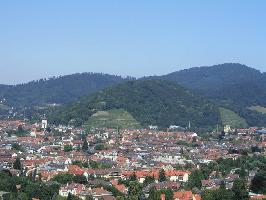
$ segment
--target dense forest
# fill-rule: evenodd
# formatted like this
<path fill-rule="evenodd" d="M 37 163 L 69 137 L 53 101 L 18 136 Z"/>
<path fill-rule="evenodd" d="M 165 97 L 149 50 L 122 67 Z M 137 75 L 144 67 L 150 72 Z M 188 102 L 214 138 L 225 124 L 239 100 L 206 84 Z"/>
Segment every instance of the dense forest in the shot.
<path fill-rule="evenodd" d="M 67 123 L 74 119 L 78 126 L 88 120 L 91 115 L 100 110 L 119 109 L 123 109 L 130 113 L 134 118 L 144 126 L 153 125 L 157 125 L 160 127 L 168 127 L 171 125 L 177 125 L 187 127 L 190 120 L 192 126 L 197 127 L 215 127 L 217 123 L 220 123 L 220 117 L 218 109 L 215 105 L 201 97 L 195 95 L 188 90 L 172 82 L 157 80 L 140 80 L 136 81 L 127 81 L 111 88 L 99 92 L 92 96 L 84 97 L 72 106 L 64 109 L 53 121 L 58 123 L 61 122 Z"/>
<path fill-rule="evenodd" d="M 226 63 L 224 64 L 216 65 L 208 67 L 196 67 L 175 72 L 165 75 L 157 77 L 158 78 L 173 81 L 185 87 L 197 92 L 201 94 L 205 94 L 209 96 L 213 96 L 214 94 L 218 94 L 220 91 L 226 89 L 224 88 L 229 88 L 235 85 L 244 84 L 248 82 L 252 82 L 254 83 L 259 82 L 266 78 L 264 74 L 257 70 L 246 66 L 241 64 L 231 63 Z M 149 77 L 152 78 L 157 78 L 155 77 Z M 261 87 L 266 87 L 265 85 Z M 239 88 L 234 88 L 237 90 Z"/>
<path fill-rule="evenodd" d="M 222 106 L 232 110 L 245 119 L 250 126 L 266 126 L 266 114 L 259 112 L 253 111 L 248 108 L 251 106 L 261 106 L 266 107 L 266 74 L 247 66 L 235 63 L 226 63 L 224 64 L 216 65 L 208 67 L 197 67 L 175 72 L 163 76 L 151 77 L 146 77 L 146 79 L 161 79 L 175 82 L 191 90 L 196 93 L 205 97 Z"/>
<path fill-rule="evenodd" d="M 109 87 L 127 79 L 132 79 L 128 78 L 125 79 L 119 76 L 110 75 L 97 73 L 83 73 L 81 74 L 76 74 L 59 77 L 55 77 L 48 79 L 42 79 L 24 84 L 14 85 L 15 86 L 4 85 L 0 85 L 0 99 L 6 99 L 7 105 L 15 107 L 29 107 L 38 105 L 53 104 L 53 103 L 60 104 L 68 104 L 73 102 L 82 96 L 91 94 L 107 87 Z"/>

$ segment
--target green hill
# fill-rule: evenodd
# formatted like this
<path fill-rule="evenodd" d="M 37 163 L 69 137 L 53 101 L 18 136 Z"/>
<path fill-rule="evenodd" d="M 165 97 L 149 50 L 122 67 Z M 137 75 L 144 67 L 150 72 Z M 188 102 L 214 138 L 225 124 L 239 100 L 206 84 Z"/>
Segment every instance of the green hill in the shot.
<path fill-rule="evenodd" d="M 196 67 L 184 70 L 177 71 L 163 76 L 149 77 L 143 78 L 137 82 L 143 80 L 159 80 L 170 81 L 180 85 L 188 89 L 194 93 L 204 97 L 219 106 L 231 110 L 245 120 L 249 126 L 266 126 L 266 115 L 262 108 L 266 106 L 266 74 L 247 66 L 236 63 L 227 63 L 206 67 Z M 126 81 L 134 79 L 98 73 L 82 73 L 35 81 L 24 84 L 14 85 L 0 85 L 0 100 L 5 99 L 5 104 L 9 107 L 13 107 L 18 116 L 32 120 L 39 120 L 44 114 L 48 115 L 58 109 L 58 105 L 65 106 L 77 101 L 86 94 L 85 100 L 82 100 L 81 104 L 87 104 L 88 99 L 95 96 L 94 94 L 99 91 L 117 85 Z M 129 112 L 143 125 L 148 123 L 165 125 L 170 124 L 176 124 L 186 126 L 191 116 L 194 120 L 196 115 L 203 112 L 198 109 L 185 104 L 182 98 L 181 103 L 173 110 L 177 109 L 179 113 L 174 114 L 167 109 L 172 108 L 180 98 L 173 98 L 158 87 L 160 95 L 152 93 L 153 89 L 146 91 L 142 88 L 136 88 L 142 93 L 133 92 L 133 94 L 140 96 L 140 101 L 132 102 L 128 100 L 121 98 L 123 87 L 119 91 L 112 89 L 117 94 L 116 98 L 117 102 L 110 102 L 117 106 L 115 108 L 122 108 Z M 71 118 L 75 119 L 75 124 L 83 124 L 95 111 L 95 107 L 90 111 L 87 107 L 84 111 L 74 105 L 75 109 L 69 111 L 70 116 L 60 117 L 66 124 Z M 219 121 L 216 114 L 214 120 L 210 119 L 210 123 L 206 122 L 202 124 L 195 118 L 194 126 L 213 124 L 213 121 Z M 0 104 L 0 118 L 5 118 L 10 117 L 8 110 L 2 109 Z M 148 99 L 153 106 L 156 102 L 162 108 L 153 107 L 143 100 L 149 95 L 153 97 Z M 127 83 L 124 90 L 140 86 L 134 84 L 130 87 Z M 162 86 L 171 93 L 175 93 L 172 88 Z M 124 99 L 125 103 L 118 104 L 118 97 L 123 103 Z M 76 110 L 80 110 L 81 116 L 76 114 Z M 105 90 L 102 95 L 106 95 L 109 90 Z M 171 114 L 166 116 L 163 110 Z M 143 110 L 133 110 L 139 107 Z M 189 118 L 185 115 L 190 112 Z M 49 106 L 55 104 L 56 108 Z M 142 114 L 142 112 L 148 112 L 148 114 Z M 108 104 L 111 110 L 113 107 Z M 137 99 L 133 95 L 132 99 Z M 80 106 L 78 102 L 74 104 Z M 184 108 L 182 108 L 182 103 L 184 103 Z M 181 120 L 181 116 L 186 117 Z M 56 117 L 54 121 L 59 121 Z M 192 111 L 196 112 L 195 116 Z M 126 93 L 126 97 L 130 96 Z M 193 98 L 198 96 L 194 95 Z"/>
<path fill-rule="evenodd" d="M 92 121 L 96 119 L 89 118 L 99 111 L 106 111 L 114 109 L 123 109 L 132 115 L 142 126 L 157 125 L 160 127 L 168 127 L 171 125 L 177 125 L 186 127 L 190 120 L 192 127 L 213 127 L 218 123 L 220 123 L 220 116 L 218 108 L 210 102 L 192 93 L 188 90 L 172 82 L 157 80 L 140 80 L 138 81 L 128 81 L 108 89 L 99 92 L 92 96 L 82 98 L 76 103 L 71 106 L 66 108 L 54 118 L 54 123 L 67 123 L 70 121 L 74 121 L 76 125 L 84 124 L 87 120 Z"/>
<path fill-rule="evenodd" d="M 241 117 L 245 119 L 249 126 L 266 126 L 266 115 L 263 113 L 253 109 L 249 109 L 250 106 L 256 105 L 262 107 L 266 107 L 266 73 L 261 73 L 260 71 L 238 63 L 225 63 L 225 64 L 203 67 L 198 67 L 177 71 L 166 75 L 154 77 L 148 77 L 148 79 L 159 79 L 172 81 L 185 87 L 200 95 L 213 101 L 223 107 L 229 108 L 231 110 Z"/>
<path fill-rule="evenodd" d="M 237 84 L 249 82 L 257 82 L 263 78 L 263 74 L 257 70 L 241 64 L 235 63 L 226 63 L 212 66 L 200 67 L 195 67 L 183 70 L 178 71 L 159 77 L 159 78 L 173 81 L 187 88 L 191 89 L 200 93 L 201 94 L 206 94 L 207 96 L 216 94 L 218 95 L 220 91 Z"/>
<path fill-rule="evenodd" d="M 31 107 L 36 106 L 56 103 L 57 104 L 67 104 L 72 103 L 80 98 L 80 97 L 94 93 L 102 89 L 112 86 L 121 82 L 129 79 L 125 79 L 119 76 L 97 73 L 79 73 L 75 74 L 45 79 L 41 79 L 36 81 L 32 81 L 28 83 L 15 85 L 0 85 L 0 99 L 5 98 L 9 106 L 12 106 L 18 108 Z"/>

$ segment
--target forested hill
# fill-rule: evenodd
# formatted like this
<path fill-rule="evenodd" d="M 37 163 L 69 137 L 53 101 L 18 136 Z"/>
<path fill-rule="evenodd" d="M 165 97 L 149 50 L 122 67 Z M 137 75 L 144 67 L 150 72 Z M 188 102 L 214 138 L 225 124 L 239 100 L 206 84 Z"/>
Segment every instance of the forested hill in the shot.
<path fill-rule="evenodd" d="M 241 104 L 247 106 L 254 104 L 264 104 L 266 107 L 266 101 L 265 97 L 266 93 L 266 75 L 255 69 L 246 66 L 241 64 L 233 63 L 227 63 L 223 64 L 207 67 L 197 67 L 179 71 L 175 72 L 162 76 L 152 78 L 156 78 L 173 81 L 185 87 L 190 89 L 199 94 L 207 97 L 225 100 L 230 103 L 234 103 Z"/>
<path fill-rule="evenodd" d="M 154 77 L 148 77 L 148 79 L 161 79 L 175 82 L 201 95 L 217 100 L 222 100 L 228 103 L 236 103 L 246 106 L 257 105 L 266 106 L 266 74 L 264 74 L 259 71 L 241 64 L 228 63 L 226 64 L 216 65 L 208 67 L 196 67 L 171 73 L 166 75 Z M 60 104 L 67 104 L 73 102 L 82 96 L 91 94 L 107 87 L 112 86 L 125 80 L 119 76 L 95 73 L 83 73 L 81 74 L 75 74 L 49 79 L 44 79 L 14 86 L 0 85 L 0 101 L 4 98 L 7 100 L 7 106 L 12 106 L 16 108 L 55 103 Z"/>
<path fill-rule="evenodd" d="M 175 72 L 163 76 L 151 77 L 147 77 L 150 79 L 160 79 L 172 81 L 192 90 L 192 91 L 209 99 L 220 105 L 220 106 L 228 108 L 233 111 L 246 120 L 249 126 L 266 126 L 266 114 L 260 111 L 266 108 L 266 74 L 247 66 L 235 63 L 226 63 L 224 64 L 216 65 L 208 67 L 197 67 Z M 257 109 L 250 110 L 250 107 L 254 108 L 255 105 Z"/>
<path fill-rule="evenodd" d="M 58 123 L 67 123 L 74 120 L 78 126 L 88 120 L 92 115 L 98 111 L 103 111 L 117 109 L 123 109 L 131 114 L 142 126 L 153 125 L 157 125 L 161 127 L 169 127 L 169 125 L 177 125 L 187 127 L 189 120 L 192 126 L 197 127 L 215 127 L 217 123 L 220 123 L 220 115 L 217 107 L 208 101 L 194 94 L 180 86 L 172 82 L 157 80 L 140 80 L 136 81 L 131 81 L 125 82 L 111 88 L 99 92 L 92 96 L 83 98 L 79 101 L 59 114 L 55 120 Z"/>
<path fill-rule="evenodd" d="M 223 64 L 205 67 L 195 67 L 188 69 L 182 70 L 165 75 L 160 77 L 165 79 L 174 81 L 189 88 L 202 91 L 210 89 L 219 89 L 225 86 L 230 85 L 236 84 L 245 81 L 251 81 L 260 79 L 263 76 L 261 72 L 255 69 L 249 67 L 245 65 L 234 63 L 225 63 Z"/>
<path fill-rule="evenodd" d="M 93 93 L 121 82 L 126 80 L 119 76 L 111 75 L 96 73 L 82 73 L 80 74 L 75 74 L 54 78 L 46 79 L 42 79 L 37 81 L 33 81 L 25 84 L 21 84 L 13 86 L 5 85 L 0 85 L 0 99 L 6 99 L 8 105 L 13 106 L 19 108 L 19 107 L 39 105 L 56 103 L 57 104 L 66 104 L 71 103 L 78 99 L 79 97 Z"/>
<path fill-rule="evenodd" d="M 171 73 L 166 75 L 142 78 L 139 80 L 160 80 L 169 81 L 187 88 L 194 93 L 208 99 L 221 107 L 229 109 L 245 120 L 249 126 L 266 126 L 266 93 L 266 73 L 262 73 L 255 69 L 236 63 L 226 63 L 207 67 L 196 67 Z M 83 73 L 64 76 L 56 78 L 44 79 L 14 86 L 0 85 L 0 118 L 10 117 L 9 111 L 13 106 L 18 113 L 15 117 L 33 119 L 38 118 L 47 112 L 51 112 L 50 108 L 54 108 L 48 104 L 60 104 L 65 105 L 73 103 L 83 96 L 87 97 L 99 91 L 116 85 L 135 78 L 123 78 L 118 76 L 96 73 Z M 167 101 L 172 101 L 176 99 L 168 97 L 166 92 L 162 91 Z M 143 92 L 142 88 L 136 85 L 132 88 L 139 89 Z M 146 124 L 144 114 L 142 124 Z M 156 123 L 160 120 L 154 121 L 150 120 L 151 123 Z M 154 117 L 151 119 L 159 118 L 159 116 Z M 171 92 L 169 88 L 165 90 Z M 146 94 L 151 94 L 147 90 Z M 161 118 L 162 113 L 158 114 Z M 174 122 L 180 124 L 184 123 L 178 122 Z M 132 92 L 128 86 L 129 91 Z"/>

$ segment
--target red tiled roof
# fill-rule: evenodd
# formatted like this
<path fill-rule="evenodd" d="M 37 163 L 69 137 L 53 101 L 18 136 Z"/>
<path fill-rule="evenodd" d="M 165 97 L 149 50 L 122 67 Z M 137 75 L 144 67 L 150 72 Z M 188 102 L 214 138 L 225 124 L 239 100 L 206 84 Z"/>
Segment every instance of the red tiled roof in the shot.
<path fill-rule="evenodd" d="M 174 199 L 183 200 L 189 200 L 193 198 L 193 196 L 192 191 L 182 191 L 180 192 L 174 192 L 174 193 L 173 199 L 176 200 Z"/>

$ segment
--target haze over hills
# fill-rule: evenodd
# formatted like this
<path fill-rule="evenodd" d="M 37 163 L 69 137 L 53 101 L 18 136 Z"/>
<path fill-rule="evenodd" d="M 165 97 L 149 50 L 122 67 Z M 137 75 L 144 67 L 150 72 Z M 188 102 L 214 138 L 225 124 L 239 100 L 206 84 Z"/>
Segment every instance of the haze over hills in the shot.
<path fill-rule="evenodd" d="M 261 126 L 266 125 L 266 115 L 263 111 L 266 106 L 266 74 L 247 66 L 235 63 L 224 63 L 226 64 L 216 65 L 208 67 L 196 67 L 175 72 L 161 76 L 146 77 L 139 79 L 159 79 L 173 82 L 189 89 L 193 93 L 203 96 L 212 101 L 217 107 L 222 107 L 222 109 L 216 109 L 222 111 L 220 118 L 223 122 L 232 122 L 232 126 Z M 37 106 L 42 106 L 54 103 L 64 105 L 72 104 L 79 105 L 76 101 L 84 96 L 87 97 L 103 89 L 109 88 L 126 81 L 134 79 L 135 78 L 123 78 L 118 76 L 103 74 L 83 73 L 81 74 L 76 74 L 45 80 L 44 79 L 14 86 L 0 85 L 0 98 L 7 100 L 1 103 L 0 114 L 6 112 L 8 107 L 16 107 L 18 110 L 27 106 L 29 112 Z M 146 86 L 134 86 L 142 92 L 134 95 L 140 95 L 140 99 L 150 99 L 147 97 L 143 97 L 143 90 Z M 120 90 L 112 88 L 116 92 L 117 98 L 127 94 L 121 87 Z M 117 107 L 129 111 L 129 105 L 125 106 L 128 103 L 133 104 L 135 107 L 136 102 L 129 102 L 125 101 L 123 106 Z M 136 119 L 137 122 L 147 125 L 148 121 L 146 122 L 145 115 Z M 148 123 L 157 123 L 158 117 L 152 114 L 151 109 L 149 114 L 154 117 Z M 174 122 L 170 116 L 165 116 L 169 124 Z M 162 84 L 166 91 L 172 92 L 167 86 L 167 84 Z M 150 98 L 157 98 L 158 93 L 152 93 Z M 125 87 L 131 92 L 130 86 L 125 83 Z M 142 101 L 140 106 L 145 105 L 146 101 Z M 165 97 L 174 101 L 174 99 L 168 97 L 165 93 Z M 157 87 L 156 82 L 152 82 L 155 88 Z M 31 112 L 26 116 L 31 118 Z M 185 125 L 185 121 L 179 124 Z M 154 90 L 162 92 L 164 90 Z M 132 110 L 128 113 L 132 115 Z M 221 123 L 218 119 L 216 123 Z M 153 109 L 157 106 L 152 105 Z M 130 116 L 125 118 L 132 119 Z M 175 87 L 181 87 L 176 84 Z M 166 102 L 172 104 L 174 102 Z M 132 118 L 136 118 L 134 114 Z M 110 109 L 113 109 L 111 105 Z M 194 124 L 200 124 L 199 122 Z"/>

